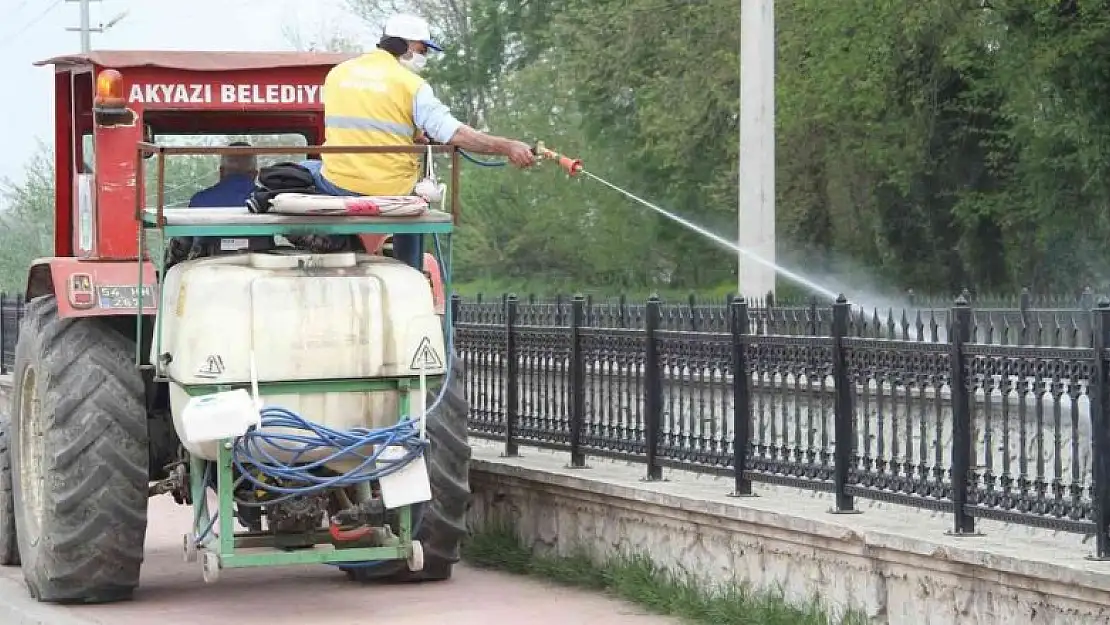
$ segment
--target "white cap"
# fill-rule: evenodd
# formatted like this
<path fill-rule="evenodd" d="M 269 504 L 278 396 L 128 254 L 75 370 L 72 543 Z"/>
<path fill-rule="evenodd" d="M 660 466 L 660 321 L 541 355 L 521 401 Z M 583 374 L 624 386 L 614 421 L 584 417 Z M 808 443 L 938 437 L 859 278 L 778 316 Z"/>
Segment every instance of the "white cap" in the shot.
<path fill-rule="evenodd" d="M 418 41 L 435 50 L 442 52 L 442 48 L 431 39 L 430 28 L 426 20 L 411 14 L 394 14 L 385 22 L 384 35 L 388 37 L 396 37 L 412 41 Z"/>

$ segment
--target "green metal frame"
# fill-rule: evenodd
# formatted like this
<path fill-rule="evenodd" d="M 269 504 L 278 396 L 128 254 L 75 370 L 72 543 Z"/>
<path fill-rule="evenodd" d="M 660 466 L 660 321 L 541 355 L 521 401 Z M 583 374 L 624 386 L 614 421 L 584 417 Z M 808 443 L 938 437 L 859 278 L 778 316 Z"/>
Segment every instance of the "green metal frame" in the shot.
<path fill-rule="evenodd" d="M 189 486 L 194 514 L 194 526 L 188 540 L 205 533 L 197 548 L 198 554 L 215 556 L 218 568 L 234 568 L 322 563 L 353 563 L 409 559 L 413 554 L 413 523 L 411 506 L 398 509 L 399 523 L 396 544 L 369 546 L 359 541 L 336 543 L 327 531 L 312 535 L 313 548 L 287 550 L 278 545 L 272 533 L 235 532 L 234 497 L 233 440 L 221 441 L 216 465 L 218 534 L 211 537 L 213 521 L 208 511 L 206 477 L 208 461 L 192 456 L 189 461 Z M 161 238 L 163 252 L 168 238 L 178 236 L 257 236 L 299 234 L 420 234 L 445 235 L 439 258 L 445 298 L 451 294 L 451 237 L 454 227 L 453 221 L 431 223 L 393 219 L 387 222 L 375 222 L 362 219 L 338 224 L 333 217 L 326 223 L 311 223 L 319 217 L 305 216 L 294 223 L 276 224 L 230 224 L 170 225 L 163 222 L 161 209 L 146 208 L 136 212 L 139 219 L 138 286 L 144 285 L 144 260 L 148 254 L 147 237 L 150 230 Z M 399 421 L 409 412 L 409 392 L 418 383 L 419 377 L 401 376 L 388 378 L 258 382 L 259 395 L 347 392 L 399 391 Z M 150 260 L 156 266 L 155 289 L 157 304 L 152 340 L 156 354 L 161 354 L 164 260 L 164 253 Z M 160 362 L 146 363 L 147 357 L 142 353 L 144 321 L 142 291 L 139 287 L 136 332 L 136 366 L 153 370 L 155 381 L 168 382 Z M 191 397 L 240 388 L 249 388 L 249 384 L 194 385 L 183 388 Z M 145 152 L 166 153 L 211 153 L 213 148 L 174 148 L 139 144 L 139 159 Z M 215 148 L 227 152 L 286 153 L 290 148 Z M 450 342 L 452 326 L 450 301 L 444 301 L 444 337 Z M 452 183 L 457 184 L 457 152 L 452 152 Z M 425 377 L 429 387 L 443 382 L 443 375 Z M 162 166 L 159 170 L 159 200 L 161 204 Z"/>
<path fill-rule="evenodd" d="M 277 543 L 272 534 L 247 531 L 236 532 L 234 525 L 234 467 L 232 457 L 233 440 L 224 440 L 220 446 L 216 466 L 217 517 L 218 531 L 215 537 L 207 534 L 214 523 L 208 511 L 206 478 L 208 461 L 194 457 L 190 458 L 190 493 L 194 512 L 191 536 L 202 536 L 197 551 L 215 554 L 220 568 L 236 568 L 306 564 L 372 562 L 407 559 L 412 557 L 413 524 L 411 506 L 399 508 L 397 540 L 386 546 L 365 546 L 365 541 L 337 542 L 326 532 L 322 531 L 310 537 L 315 545 L 312 549 L 285 550 Z M 296 382 L 259 383 L 259 395 L 268 395 L 304 392 L 359 392 L 392 390 L 400 392 L 398 421 L 409 412 L 409 392 L 419 382 L 417 377 L 352 380 L 344 379 Z M 193 396 L 248 387 L 244 384 L 190 386 L 186 391 Z M 434 383 L 442 380 L 442 376 L 428 376 L 428 381 Z"/>

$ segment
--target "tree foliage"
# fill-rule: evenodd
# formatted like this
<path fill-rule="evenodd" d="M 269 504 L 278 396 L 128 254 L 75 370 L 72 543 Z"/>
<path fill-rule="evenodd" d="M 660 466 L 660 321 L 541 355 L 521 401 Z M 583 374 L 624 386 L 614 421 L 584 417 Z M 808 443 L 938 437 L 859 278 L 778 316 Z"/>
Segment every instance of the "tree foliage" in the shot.
<path fill-rule="evenodd" d="M 1068 291 L 1088 285 L 1106 289 L 1110 222 L 1110 0 L 918 0 L 777 0 L 776 203 L 779 256 L 814 274 L 850 267 L 849 281 L 865 273 L 868 283 L 950 294 L 959 289 Z M 588 171 L 725 235 L 736 232 L 740 51 L 739 0 L 350 0 L 350 6 L 375 30 L 388 12 L 405 8 L 427 16 L 447 52 L 432 56 L 426 77 L 459 118 L 483 130 L 546 144 L 583 159 Z M 464 217 L 455 258 L 459 279 L 495 280 L 613 288 L 713 288 L 735 281 L 735 257 L 589 179 L 567 177 L 551 165 L 526 172 L 463 164 Z M 311 46 L 369 49 L 376 42 L 321 38 Z"/>
<path fill-rule="evenodd" d="M 868 278 L 893 286 L 951 293 L 959 288 L 1055 290 L 1107 285 L 1105 241 L 1110 235 L 1110 98 L 1110 11 L 1106 0 L 923 0 L 911 4 L 892 0 L 780 0 L 777 4 L 777 212 L 780 252 L 804 268 L 867 267 Z M 487 102 L 478 118 L 496 132 L 541 138 L 582 156 L 590 170 L 724 234 L 736 231 L 739 63 L 739 0 L 568 0 L 561 2 L 470 0 L 422 0 L 419 7 L 435 18 L 450 9 L 463 16 L 442 33 L 451 51 L 433 70 L 432 81 L 457 110 L 472 111 L 472 101 Z M 732 280 L 735 265 L 729 255 L 593 184 L 584 194 L 607 216 L 639 234 L 612 238 L 603 249 L 572 248 L 572 258 L 560 258 L 550 230 L 513 229 L 523 243 L 502 259 L 501 274 L 545 268 L 550 277 L 594 284 L 609 280 L 615 265 L 648 263 L 627 278 L 695 288 Z M 507 184 L 549 201 L 545 209 L 563 214 L 561 236 L 580 242 L 597 240 L 574 195 L 582 190 L 557 180 L 499 172 L 504 181 L 470 188 L 467 204 L 498 215 L 516 214 L 521 200 L 500 193 Z M 493 227 L 468 221 L 475 230 Z"/>
<path fill-rule="evenodd" d="M 0 181 L 0 242 L 0 292 L 21 292 L 25 288 L 27 272 L 30 261 L 38 257 L 49 256 L 53 250 L 54 185 L 53 150 L 40 143 L 39 148 L 25 165 L 23 180 L 18 182 L 7 179 Z"/>

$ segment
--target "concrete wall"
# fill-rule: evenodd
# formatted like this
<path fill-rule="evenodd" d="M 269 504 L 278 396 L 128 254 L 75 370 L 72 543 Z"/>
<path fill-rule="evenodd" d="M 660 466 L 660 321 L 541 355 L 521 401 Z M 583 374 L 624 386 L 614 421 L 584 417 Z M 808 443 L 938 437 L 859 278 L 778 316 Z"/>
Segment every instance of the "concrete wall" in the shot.
<path fill-rule="evenodd" d="M 1015 539 L 1013 530 L 987 529 L 987 538 L 947 538 L 940 523 L 914 511 L 875 510 L 856 515 L 829 515 L 828 503 L 785 489 L 759 486 L 762 496 L 750 499 L 728 498 L 727 483 L 671 472 L 667 482 L 641 483 L 639 468 L 591 458 L 589 470 L 565 469 L 566 457 L 526 448 L 522 459 L 502 459 L 495 448 L 477 444 L 471 482 L 474 493 L 471 523 L 476 529 L 493 520 L 511 521 L 535 550 L 568 553 L 581 544 L 608 555 L 616 550 L 642 551 L 669 569 L 693 571 L 708 582 L 749 582 L 763 588 L 781 587 L 789 599 L 802 602 L 818 594 L 836 610 L 849 606 L 862 610 L 877 624 L 936 625 L 1078 625 L 1110 622 L 1110 565 L 1083 561 L 1085 550 L 1074 536 L 1064 549 L 1044 537 Z"/>

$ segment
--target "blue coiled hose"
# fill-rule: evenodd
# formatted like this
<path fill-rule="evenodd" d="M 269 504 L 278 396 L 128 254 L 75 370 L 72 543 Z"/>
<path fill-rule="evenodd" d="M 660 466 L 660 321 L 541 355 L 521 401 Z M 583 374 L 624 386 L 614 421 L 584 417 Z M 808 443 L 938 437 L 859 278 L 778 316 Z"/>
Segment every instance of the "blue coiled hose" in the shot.
<path fill-rule="evenodd" d="M 397 424 L 383 428 L 356 428 L 346 431 L 340 431 L 312 422 L 285 408 L 269 406 L 262 409 L 262 428 L 250 430 L 237 440 L 232 450 L 232 461 L 245 480 L 256 487 L 282 496 L 267 503 L 274 503 L 328 489 L 349 486 L 380 479 L 400 470 L 424 451 L 428 443 L 420 438 L 419 423 L 407 417 Z M 349 457 L 359 458 L 357 466 L 340 475 L 324 477 L 312 473 L 328 464 Z M 384 461 L 379 457 L 387 446 L 400 446 L 406 450 L 401 459 Z M 304 486 L 282 486 L 255 478 L 254 472 L 277 481 L 296 482 Z M 327 454 L 318 460 L 302 463 L 303 456 L 327 449 Z M 277 458 L 269 451 L 268 446 L 293 455 L 288 462 Z M 300 430 L 307 434 L 275 432 L 273 428 Z M 374 452 L 366 455 L 361 448 L 374 445 Z"/>

